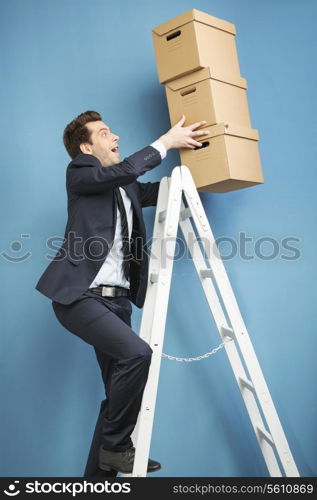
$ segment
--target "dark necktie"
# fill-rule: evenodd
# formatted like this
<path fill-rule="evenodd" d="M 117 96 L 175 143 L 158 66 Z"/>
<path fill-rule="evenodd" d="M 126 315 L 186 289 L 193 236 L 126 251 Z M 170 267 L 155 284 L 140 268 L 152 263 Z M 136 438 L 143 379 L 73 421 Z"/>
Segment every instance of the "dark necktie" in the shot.
<path fill-rule="evenodd" d="M 119 187 L 114 189 L 115 196 L 120 214 L 121 218 L 122 234 L 122 242 L 123 260 L 122 264 L 123 268 L 123 272 L 126 279 L 129 280 L 130 262 L 129 258 L 131 257 L 130 250 L 128 224 L 125 207 Z"/>

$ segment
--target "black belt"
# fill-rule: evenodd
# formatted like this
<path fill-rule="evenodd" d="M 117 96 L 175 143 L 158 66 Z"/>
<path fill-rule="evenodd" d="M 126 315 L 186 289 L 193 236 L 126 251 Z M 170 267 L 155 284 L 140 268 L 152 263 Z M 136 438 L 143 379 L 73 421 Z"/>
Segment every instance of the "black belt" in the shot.
<path fill-rule="evenodd" d="M 100 286 L 88 289 L 99 295 L 108 297 L 112 297 L 129 296 L 130 294 L 130 290 L 126 288 L 118 286 L 102 285 L 100 285 Z"/>

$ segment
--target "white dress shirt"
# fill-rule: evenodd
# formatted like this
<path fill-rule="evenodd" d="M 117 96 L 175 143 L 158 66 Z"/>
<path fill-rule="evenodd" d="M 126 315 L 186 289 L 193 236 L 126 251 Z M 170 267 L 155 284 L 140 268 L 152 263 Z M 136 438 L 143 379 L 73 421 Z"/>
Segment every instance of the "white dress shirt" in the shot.
<path fill-rule="evenodd" d="M 119 286 L 130 289 L 130 282 L 124 277 L 122 265 L 123 257 L 122 245 L 121 226 L 121 218 L 119 210 L 117 206 L 117 219 L 113 245 L 110 250 L 102 266 L 89 287 L 89 288 L 96 287 L 102 284 L 104 285 Z M 133 210 L 130 198 L 122 187 L 118 187 L 122 196 L 127 217 L 129 237 L 131 237 L 133 220 Z M 166 157 L 167 152 L 165 147 L 161 141 L 158 140 L 150 144 L 150 145 L 159 151 L 162 159 Z"/>

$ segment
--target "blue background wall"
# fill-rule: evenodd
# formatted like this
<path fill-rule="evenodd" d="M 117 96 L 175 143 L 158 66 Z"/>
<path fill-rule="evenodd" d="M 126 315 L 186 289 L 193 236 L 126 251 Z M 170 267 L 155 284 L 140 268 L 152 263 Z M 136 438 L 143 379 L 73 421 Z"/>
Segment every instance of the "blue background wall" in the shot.
<path fill-rule="evenodd" d="M 316 426 L 316 206 L 316 103 L 315 36 L 316 2 L 287 0 L 208 0 L 113 1 L 102 0 L 9 0 L 1 2 L 1 84 L 2 194 L 0 198 L 2 220 L 1 243 L 1 345 L 1 476 L 82 476 L 101 400 L 105 396 L 93 348 L 62 328 L 55 317 L 49 300 L 33 288 L 47 265 L 45 241 L 51 235 L 63 236 L 66 220 L 65 168 L 70 160 L 62 144 L 62 129 L 78 114 L 88 109 L 97 109 L 120 138 L 122 158 L 143 147 L 170 128 L 164 88 L 158 82 L 151 33 L 153 27 L 193 7 L 235 23 L 241 74 L 248 82 L 248 98 L 253 127 L 259 130 L 265 185 L 226 194 L 200 194 L 215 236 L 238 239 L 240 231 L 253 238 L 246 250 L 253 257 L 255 241 L 263 237 L 275 237 L 281 251 L 275 259 L 234 257 L 224 262 L 301 476 L 315 476 L 317 471 Z M 267 476 L 267 471 L 225 353 L 223 349 L 212 357 L 196 363 L 175 363 L 163 358 L 150 455 L 164 464 L 160 476 Z M 163 351 L 178 356 L 198 356 L 220 343 L 191 262 L 176 261 Z M 158 181 L 180 162 L 177 151 L 170 152 L 163 164 L 139 180 Z M 282 238 L 295 236 L 300 257 L 294 260 L 283 259 Z M 144 209 L 148 230 L 151 236 L 155 207 Z M 142 312 L 134 306 L 133 327 L 138 332 Z M 262 244 L 261 253 L 271 255 L 272 244 Z M 231 251 L 230 244 L 219 246 L 225 258 Z"/>

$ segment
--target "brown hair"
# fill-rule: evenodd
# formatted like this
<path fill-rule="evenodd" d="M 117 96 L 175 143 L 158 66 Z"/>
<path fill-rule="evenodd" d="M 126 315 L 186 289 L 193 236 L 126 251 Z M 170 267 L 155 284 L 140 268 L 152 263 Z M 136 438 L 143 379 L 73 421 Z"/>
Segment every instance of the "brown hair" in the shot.
<path fill-rule="evenodd" d="M 98 112 L 94 111 L 87 111 L 82 113 L 69 123 L 66 127 L 63 134 L 63 142 L 67 151 L 73 160 L 77 155 L 82 153 L 80 148 L 80 144 L 86 142 L 92 145 L 91 138 L 91 133 L 86 126 L 87 122 L 102 120 L 101 116 Z"/>

